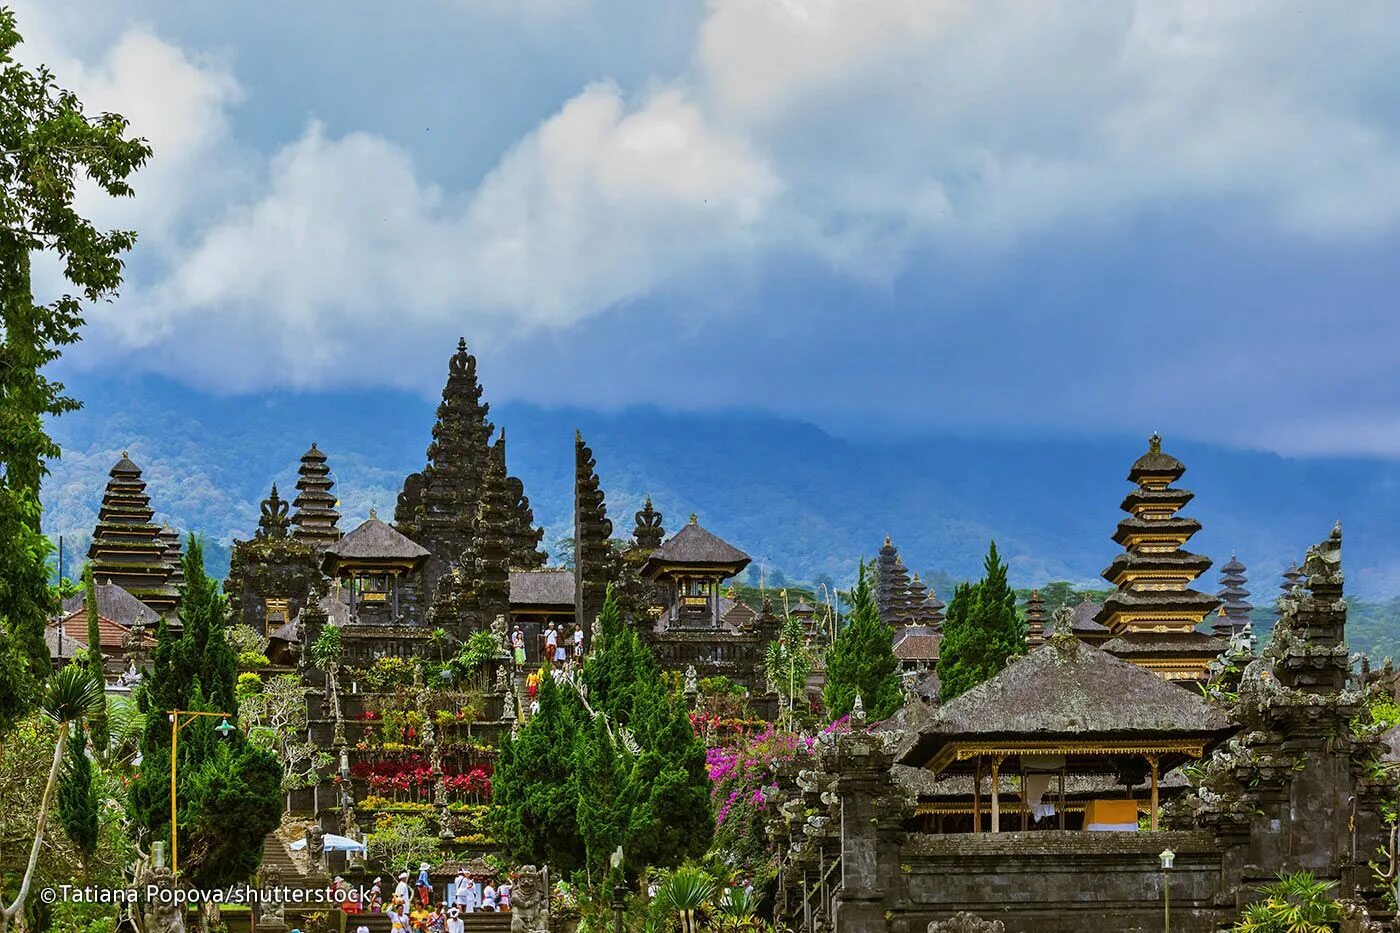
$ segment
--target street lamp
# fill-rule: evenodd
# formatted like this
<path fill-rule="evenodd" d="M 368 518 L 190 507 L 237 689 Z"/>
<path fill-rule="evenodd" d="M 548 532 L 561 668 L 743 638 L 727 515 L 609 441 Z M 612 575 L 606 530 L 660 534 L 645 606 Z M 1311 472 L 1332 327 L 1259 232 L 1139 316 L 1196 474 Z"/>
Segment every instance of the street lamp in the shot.
<path fill-rule="evenodd" d="M 1164 933 L 1170 933 L 1170 890 L 1169 871 L 1173 866 L 1175 853 L 1168 847 L 1160 853 L 1159 857 L 1163 873 L 1164 907 Z"/>
<path fill-rule="evenodd" d="M 168 712 L 168 718 L 171 723 L 171 824 L 170 837 L 171 871 L 173 876 L 178 869 L 177 816 L 177 795 L 178 735 L 180 730 L 198 717 L 222 717 L 221 723 L 214 729 L 225 739 L 235 727 L 227 721 L 230 714 L 223 712 L 193 711 L 175 709 Z"/>
<path fill-rule="evenodd" d="M 610 863 L 616 877 L 612 904 L 614 927 L 614 933 L 623 933 L 623 913 L 625 905 L 624 898 L 624 885 L 622 873 L 622 866 L 624 858 L 623 848 L 620 844 L 610 857 Z"/>

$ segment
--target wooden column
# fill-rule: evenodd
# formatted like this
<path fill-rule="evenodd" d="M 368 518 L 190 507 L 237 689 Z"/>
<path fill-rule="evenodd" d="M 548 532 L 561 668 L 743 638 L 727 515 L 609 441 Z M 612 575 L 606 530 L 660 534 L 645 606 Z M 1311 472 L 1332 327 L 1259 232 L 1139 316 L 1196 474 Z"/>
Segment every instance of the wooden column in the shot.
<path fill-rule="evenodd" d="M 1059 808 L 1058 817 L 1059 829 L 1064 830 L 1066 827 L 1065 768 L 1061 767 L 1059 774 Z"/>
<path fill-rule="evenodd" d="M 1157 755 L 1147 755 L 1147 760 L 1150 767 L 1151 782 L 1150 799 L 1150 829 L 1155 832 L 1159 827 L 1159 759 Z"/>
<path fill-rule="evenodd" d="M 1027 783 L 1026 774 L 1023 766 L 1020 775 L 1021 819 L 1021 830 L 1025 831 L 1029 829 L 1029 812 L 1027 794 Z"/>
<path fill-rule="evenodd" d="M 991 796 L 990 800 L 991 826 L 991 833 L 1000 833 L 1000 811 L 999 788 L 1000 767 L 1002 761 L 1002 757 L 993 757 L 991 765 Z"/>
<path fill-rule="evenodd" d="M 975 766 L 974 785 L 973 818 L 973 833 L 981 833 L 981 805 L 980 792 L 981 770 L 981 760 L 980 755 L 976 760 Z"/>

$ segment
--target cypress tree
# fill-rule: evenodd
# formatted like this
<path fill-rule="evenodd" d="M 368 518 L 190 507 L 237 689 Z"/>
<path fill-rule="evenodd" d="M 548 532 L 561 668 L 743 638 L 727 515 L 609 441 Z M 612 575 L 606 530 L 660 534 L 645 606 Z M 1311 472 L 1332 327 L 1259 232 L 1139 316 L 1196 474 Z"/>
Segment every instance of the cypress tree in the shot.
<path fill-rule="evenodd" d="M 183 559 L 184 581 L 181 592 L 182 634 L 177 639 L 163 618 L 158 625 L 152 670 L 146 674 L 138 694 L 138 706 L 146 716 L 146 729 L 141 741 L 142 769 L 130 792 L 131 813 L 145 844 L 169 838 L 170 826 L 171 709 L 229 713 L 230 722 L 236 721 L 237 708 L 234 689 L 236 662 L 227 637 L 228 604 L 203 567 L 202 543 L 191 535 Z M 221 887 L 247 880 L 260 864 L 264 837 L 276 826 L 282 812 L 281 767 L 274 753 L 254 747 L 237 729 L 224 738 L 217 733 L 218 717 L 197 717 L 180 729 L 177 795 L 182 876 L 197 887 Z"/>
<path fill-rule="evenodd" d="M 622 797 L 623 810 L 626 815 L 624 846 L 628 873 L 635 876 L 647 867 L 673 867 L 705 853 L 713 837 L 715 825 L 703 744 L 696 735 L 683 704 L 669 694 L 659 676 L 639 685 L 631 710 L 632 730 L 641 750 L 632 765 Z"/>
<path fill-rule="evenodd" d="M 586 852 L 578 825 L 579 781 L 576 765 L 576 738 L 581 730 L 583 713 L 575 693 L 558 687 L 549 675 L 540 680 L 539 707 L 516 737 L 503 740 L 494 776 L 492 815 L 509 857 L 521 863 L 546 864 L 565 875 L 585 865 Z"/>
<path fill-rule="evenodd" d="M 69 734 L 64 768 L 57 791 L 57 811 L 60 824 L 86 863 L 96 851 L 99 827 L 98 798 L 92 767 L 86 752 L 87 743 L 82 728 L 74 728 Z"/>
<path fill-rule="evenodd" d="M 1009 658 L 1026 652 L 1025 626 L 1017 611 L 1015 594 L 1007 582 L 1007 565 L 1000 559 L 994 540 L 984 561 L 984 578 L 975 584 L 962 584 L 956 590 L 947 612 L 937 668 L 940 680 L 940 702 L 946 702 L 994 675 L 1004 668 Z"/>
<path fill-rule="evenodd" d="M 830 717 L 837 718 L 850 712 L 858 694 L 868 717 L 878 720 L 886 718 L 898 708 L 901 702 L 897 660 L 893 652 L 893 629 L 881 621 L 878 608 L 871 589 L 869 567 L 861 562 L 856 585 L 851 594 L 851 612 L 847 623 L 838 634 L 827 656 L 827 684 L 824 691 L 824 698 Z"/>
<path fill-rule="evenodd" d="M 605 875 L 611 853 L 623 842 L 626 820 L 623 798 L 627 777 L 625 764 L 626 750 L 620 756 L 604 719 L 600 717 L 579 732 L 576 748 L 576 772 L 588 777 L 578 783 L 578 826 L 585 852 L 585 863 L 591 875 L 594 870 Z"/>
<path fill-rule="evenodd" d="M 100 631 L 96 592 L 91 564 L 86 564 L 83 573 L 84 599 L 87 614 L 88 666 L 92 677 L 100 684 L 105 683 L 105 673 L 100 646 Z M 108 721 L 104 702 L 103 707 L 89 716 L 89 727 L 94 753 L 100 758 L 104 758 L 108 745 Z"/>

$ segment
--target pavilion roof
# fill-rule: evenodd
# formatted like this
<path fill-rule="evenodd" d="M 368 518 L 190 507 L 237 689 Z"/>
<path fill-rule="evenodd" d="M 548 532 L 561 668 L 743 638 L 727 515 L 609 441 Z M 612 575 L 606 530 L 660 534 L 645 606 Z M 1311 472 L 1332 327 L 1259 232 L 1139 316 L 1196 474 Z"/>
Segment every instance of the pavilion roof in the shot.
<path fill-rule="evenodd" d="M 395 562 L 400 561 L 417 562 L 429 556 L 428 550 L 400 533 L 376 517 L 371 517 L 325 549 L 325 558 L 328 563 L 339 562 L 381 561 Z"/>
<path fill-rule="evenodd" d="M 920 633 L 905 633 L 894 645 L 893 650 L 896 657 L 903 661 L 934 661 L 938 659 L 939 653 L 939 647 L 942 639 L 941 635 Z"/>
<path fill-rule="evenodd" d="M 146 623 L 154 628 L 159 620 L 159 615 L 155 610 L 120 586 L 109 582 L 102 582 L 99 578 L 94 587 L 98 615 L 119 625 L 129 627 L 135 624 L 139 617 L 144 616 Z M 85 609 L 85 597 L 83 591 L 63 601 L 62 607 L 65 615 Z"/>
<path fill-rule="evenodd" d="M 684 526 L 649 556 L 642 570 L 643 575 L 651 576 L 665 566 L 686 565 L 726 568 L 733 568 L 732 572 L 737 573 L 752 561 L 747 554 L 705 529 L 693 519 L 690 523 Z"/>
<path fill-rule="evenodd" d="M 573 571 L 562 569 L 541 569 L 525 571 L 513 570 L 509 572 L 509 599 L 512 606 L 537 605 L 573 605 L 575 600 L 575 577 Z"/>
<path fill-rule="evenodd" d="M 1024 749 L 1026 753 L 1054 753 L 1056 748 L 1087 747 L 1116 739 L 1132 745 L 1151 745 L 1174 740 L 1190 740 L 1203 747 L 1233 731 L 1236 727 L 1198 695 L 1077 639 L 1059 637 L 1009 665 L 1000 673 L 940 707 L 899 761 L 905 764 L 940 768 L 957 757 L 955 745 L 971 743 L 995 743 L 999 750 Z"/>

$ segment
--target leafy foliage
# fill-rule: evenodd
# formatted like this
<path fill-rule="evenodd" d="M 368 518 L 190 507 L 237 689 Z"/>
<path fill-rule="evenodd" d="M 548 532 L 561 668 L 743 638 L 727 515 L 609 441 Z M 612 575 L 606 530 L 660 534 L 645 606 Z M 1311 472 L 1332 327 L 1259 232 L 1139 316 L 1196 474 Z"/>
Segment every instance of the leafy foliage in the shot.
<path fill-rule="evenodd" d="M 16 62 L 15 48 L 22 42 L 12 10 L 0 9 L 0 180 L 0 346 L 0 673 L 0 731 L 5 731 L 38 700 L 39 684 L 49 675 L 50 658 L 44 640 L 44 624 L 53 604 L 46 563 L 50 547 L 40 528 L 39 489 L 49 461 L 60 455 L 57 445 L 46 432 L 44 420 L 75 410 L 79 404 L 64 394 L 64 386 L 45 377 L 43 369 L 58 358 L 61 348 L 77 341 L 83 301 L 108 299 L 121 284 L 122 255 L 136 240 L 131 231 L 101 231 L 76 210 L 77 189 L 85 180 L 112 197 L 132 194 L 126 180 L 151 154 L 146 142 L 128 137 L 126 120 L 115 113 L 89 117 L 74 94 L 58 87 L 48 68 L 29 69 Z M 77 290 L 44 305 L 34 302 L 30 255 L 43 250 L 58 257 L 64 278 Z"/>
<path fill-rule="evenodd" d="M 99 827 L 98 801 L 92 765 L 87 753 L 87 741 L 81 729 L 74 729 L 69 735 L 64 770 L 58 787 L 57 810 L 59 821 L 69 839 L 85 860 L 90 859 L 96 851 Z"/>
<path fill-rule="evenodd" d="M 1290 874 L 1280 873 L 1279 880 L 1261 888 L 1262 899 L 1248 906 L 1241 921 L 1233 928 L 1238 933 L 1330 933 L 1340 919 L 1340 907 L 1330 894 L 1338 882 L 1316 879 L 1309 871 Z"/>
<path fill-rule="evenodd" d="M 317 668 L 327 670 L 334 664 L 338 662 L 342 652 L 342 634 L 339 626 L 328 622 L 322 628 L 313 642 L 310 649 L 310 658 Z"/>
<path fill-rule="evenodd" d="M 231 721 L 237 718 L 234 651 L 227 635 L 228 609 L 226 600 L 204 570 L 202 541 L 191 535 L 185 548 L 180 612 L 184 630 L 177 639 L 163 618 L 158 625 L 152 665 L 138 693 L 138 704 L 147 721 L 141 743 L 142 768 L 130 791 L 131 816 L 144 842 L 168 838 L 170 831 L 171 710 L 229 712 Z M 238 729 L 222 739 L 215 730 L 217 717 L 197 717 L 179 730 L 178 799 L 180 870 L 189 882 L 202 887 L 218 887 L 246 880 L 260 864 L 263 839 L 281 816 L 283 769 L 274 754 L 251 743 Z"/>
<path fill-rule="evenodd" d="M 901 703 L 897 660 L 893 652 L 893 629 L 881 621 L 871 586 L 872 568 L 861 563 L 856 585 L 850 595 L 851 611 L 846 624 L 839 632 L 827 656 L 827 683 L 824 694 L 828 714 L 835 719 L 850 713 L 858 694 L 867 715 L 877 720 L 887 718 Z"/>
<path fill-rule="evenodd" d="M 1026 652 L 1025 626 L 1017 610 L 1015 593 L 1007 583 L 1007 565 L 1001 560 L 993 541 L 984 562 L 984 577 L 978 583 L 959 585 L 947 609 L 937 668 L 940 680 L 940 702 L 946 702 L 1001 671 L 1009 658 Z"/>
<path fill-rule="evenodd" d="M 100 646 L 101 642 L 95 583 L 93 579 L 92 568 L 89 564 L 84 567 L 83 576 L 83 589 L 87 618 L 87 635 L 88 651 L 86 656 L 88 669 L 94 679 L 104 683 L 105 675 Z M 108 726 L 105 706 L 90 717 L 89 722 L 94 750 L 100 757 L 105 754 L 108 742 L 107 735 Z M 93 834 L 95 836 L 95 814 Z"/>

